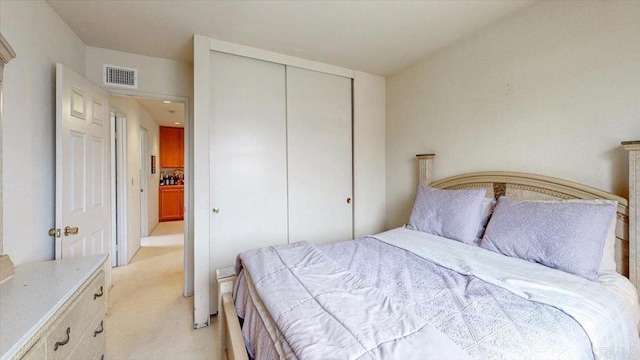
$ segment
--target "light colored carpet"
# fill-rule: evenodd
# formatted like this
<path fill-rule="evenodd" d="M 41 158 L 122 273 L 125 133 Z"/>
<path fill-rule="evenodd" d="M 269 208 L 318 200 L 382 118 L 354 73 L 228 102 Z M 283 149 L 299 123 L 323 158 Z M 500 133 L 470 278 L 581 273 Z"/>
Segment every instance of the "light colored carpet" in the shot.
<path fill-rule="evenodd" d="M 152 246 L 184 246 L 184 238 L 183 234 L 184 230 L 184 221 L 172 221 L 170 222 L 160 222 L 152 232 L 149 237 L 145 237 L 141 238 L 141 247 Z"/>
<path fill-rule="evenodd" d="M 134 257 L 129 265 L 112 269 L 112 288 L 109 293 L 107 323 L 107 356 L 108 360 L 143 359 L 219 359 L 219 340 L 217 318 L 212 316 L 212 326 L 196 330 L 193 329 L 193 297 L 186 298 L 182 296 L 183 286 L 183 263 L 182 230 L 183 222 L 160 223 L 148 238 L 143 239 L 144 244 Z"/>

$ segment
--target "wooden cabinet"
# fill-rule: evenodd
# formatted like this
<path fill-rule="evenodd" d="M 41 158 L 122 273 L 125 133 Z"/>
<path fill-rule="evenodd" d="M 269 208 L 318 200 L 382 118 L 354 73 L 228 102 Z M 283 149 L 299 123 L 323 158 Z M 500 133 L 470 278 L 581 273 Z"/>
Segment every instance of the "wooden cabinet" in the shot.
<path fill-rule="evenodd" d="M 159 186 L 159 221 L 168 221 L 183 220 L 184 216 L 184 186 L 180 185 L 171 185 L 167 186 Z"/>
<path fill-rule="evenodd" d="M 97 255 L 86 257 L 76 258 L 21 265 L 17 267 L 15 275 L 0 285 L 0 313 L 2 320 L 0 327 L 0 357 L 15 359 L 102 359 L 105 354 L 106 322 L 106 297 L 107 293 L 104 268 L 108 255 Z"/>
<path fill-rule="evenodd" d="M 160 126 L 160 168 L 184 168 L 184 128 L 164 127 Z"/>

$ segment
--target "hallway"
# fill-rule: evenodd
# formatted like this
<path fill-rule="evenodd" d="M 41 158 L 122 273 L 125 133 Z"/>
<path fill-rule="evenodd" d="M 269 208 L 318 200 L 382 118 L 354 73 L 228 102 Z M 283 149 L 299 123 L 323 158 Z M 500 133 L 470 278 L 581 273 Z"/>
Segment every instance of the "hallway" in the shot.
<path fill-rule="evenodd" d="M 186 298 L 182 296 L 183 286 L 183 221 L 162 222 L 157 226 L 149 237 L 142 239 L 142 246 L 129 265 L 112 269 L 112 288 L 109 292 L 107 322 L 107 357 L 113 360 L 138 359 L 215 359 L 219 347 L 216 322 L 216 317 L 212 318 L 212 326 L 196 330 L 193 329 L 193 297 Z"/>

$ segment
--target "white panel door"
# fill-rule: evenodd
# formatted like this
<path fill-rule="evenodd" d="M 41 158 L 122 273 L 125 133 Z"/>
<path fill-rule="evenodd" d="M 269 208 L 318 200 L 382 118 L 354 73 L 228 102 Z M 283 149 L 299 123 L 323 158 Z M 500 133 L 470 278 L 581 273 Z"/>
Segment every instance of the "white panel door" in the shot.
<path fill-rule="evenodd" d="M 351 79 L 294 67 L 287 67 L 287 108 L 289 227 L 289 242 L 302 241 L 310 241 L 316 243 L 324 243 L 349 239 L 353 239 L 352 174 L 352 102 Z"/>
<path fill-rule="evenodd" d="M 210 107 L 211 111 L 210 126 L 210 167 L 211 171 L 210 192 L 211 215 L 210 278 L 215 280 L 215 269 L 234 265 L 236 256 L 239 252 L 268 245 L 283 244 L 287 243 L 287 204 L 285 66 L 277 64 L 218 52 L 210 52 Z M 217 286 L 213 283 L 211 301 L 213 313 L 217 311 Z"/>
<path fill-rule="evenodd" d="M 109 252 L 110 240 L 110 149 L 109 145 L 110 129 L 108 94 L 103 90 L 61 64 L 57 64 L 56 74 L 56 228 L 60 230 L 56 237 L 56 259 L 85 256 Z"/>

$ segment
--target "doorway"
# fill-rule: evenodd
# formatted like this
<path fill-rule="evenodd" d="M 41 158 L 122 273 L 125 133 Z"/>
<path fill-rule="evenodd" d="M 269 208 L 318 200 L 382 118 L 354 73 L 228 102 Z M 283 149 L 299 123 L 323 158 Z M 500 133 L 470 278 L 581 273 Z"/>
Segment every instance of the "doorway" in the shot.
<path fill-rule="evenodd" d="M 126 140 L 127 130 L 127 121 L 125 115 L 112 107 L 110 111 L 112 152 L 111 150 L 111 172 L 112 176 L 111 187 L 112 218 L 111 233 L 113 234 L 111 245 L 111 267 L 126 265 L 128 257 L 128 251 L 126 239 L 127 235 L 128 220 L 127 195 L 128 190 L 127 183 L 127 168 L 126 164 L 127 154 L 127 144 Z"/>
<path fill-rule="evenodd" d="M 182 187 L 181 192 L 183 196 L 179 205 L 180 212 L 184 214 L 184 221 L 173 225 L 172 229 L 180 228 L 179 235 L 182 243 L 181 256 L 183 257 L 184 287 L 183 296 L 192 295 L 193 263 L 189 226 L 189 179 L 188 123 L 188 99 L 175 97 L 161 98 L 141 96 L 130 94 L 112 94 L 110 98 L 111 107 L 126 118 L 126 136 L 118 136 L 118 140 L 128 149 L 128 154 L 119 160 L 115 159 L 116 166 L 122 163 L 124 171 L 113 170 L 118 175 L 114 182 L 126 190 L 126 196 L 121 196 L 122 207 L 118 207 L 114 222 L 120 231 L 112 246 L 118 249 L 125 248 L 125 252 L 117 252 L 117 266 L 124 266 L 132 260 L 140 248 L 145 246 L 145 240 L 160 223 L 161 182 L 171 174 L 175 182 L 180 179 Z M 160 126 L 181 127 L 182 131 L 182 142 L 185 146 L 182 155 L 181 167 L 169 168 L 163 167 L 160 139 Z M 121 210 L 128 212 L 127 224 L 122 223 L 119 215 Z M 123 145 L 115 142 L 114 150 Z M 123 171 L 127 174 L 122 176 Z"/>

